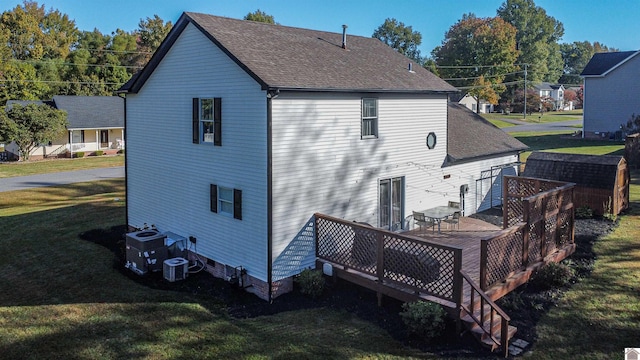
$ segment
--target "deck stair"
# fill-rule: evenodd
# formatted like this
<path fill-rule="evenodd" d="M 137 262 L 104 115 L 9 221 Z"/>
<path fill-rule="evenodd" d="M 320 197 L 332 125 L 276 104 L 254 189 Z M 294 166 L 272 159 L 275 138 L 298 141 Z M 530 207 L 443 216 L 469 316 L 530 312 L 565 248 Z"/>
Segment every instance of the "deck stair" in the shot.
<path fill-rule="evenodd" d="M 463 277 L 470 286 L 471 296 L 469 303 L 465 304 L 461 304 L 460 318 L 462 323 L 469 332 L 484 346 L 488 348 L 492 351 L 502 350 L 506 358 L 508 356 L 509 340 L 512 339 L 517 331 L 516 327 L 509 325 L 510 317 L 482 291 L 478 285 L 466 274 L 462 272 Z"/>

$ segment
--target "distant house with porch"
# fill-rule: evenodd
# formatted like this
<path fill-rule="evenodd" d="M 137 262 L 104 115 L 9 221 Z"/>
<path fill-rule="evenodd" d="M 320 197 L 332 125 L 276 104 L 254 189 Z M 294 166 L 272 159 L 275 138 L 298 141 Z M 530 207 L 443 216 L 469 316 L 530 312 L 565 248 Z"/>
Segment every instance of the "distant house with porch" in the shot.
<path fill-rule="evenodd" d="M 564 93 L 565 89 L 562 84 L 554 84 L 547 82 L 542 82 L 535 85 L 534 84 L 534 88 L 540 97 L 542 103 L 546 103 L 550 104 L 552 111 L 562 110 L 565 108 L 564 99 Z"/>
<path fill-rule="evenodd" d="M 622 138 L 622 128 L 632 116 L 640 114 L 640 102 L 637 97 L 640 92 L 640 51 L 626 51 L 622 52 L 595 53 L 580 75 L 584 78 L 584 113 L 583 136 L 587 138 Z"/>
<path fill-rule="evenodd" d="M 133 229 L 142 229 L 146 223 L 185 237 L 192 236 L 197 247 L 193 252 L 206 263 L 206 270 L 223 279 L 241 275 L 244 287 L 269 300 L 291 289 L 292 277 L 303 269 L 315 266 L 314 214 L 320 212 L 351 221 L 367 222 L 375 227 L 399 232 L 408 229 L 407 219 L 413 211 L 458 201 L 467 216 L 499 200 L 502 174 L 516 174 L 520 153 L 526 146 L 459 105 L 449 106 L 447 97 L 458 90 L 375 38 L 288 27 L 194 13 L 183 13 L 144 70 L 120 89 L 126 96 L 127 146 L 127 224 Z M 163 144 L 171 144 L 171 156 L 160 156 L 152 150 Z"/>
<path fill-rule="evenodd" d="M 8 108 L 16 104 L 24 106 L 32 103 L 48 105 L 57 109 L 66 111 L 68 124 L 66 133 L 62 136 L 47 144 L 42 144 L 31 152 L 30 159 L 53 157 L 68 157 L 79 152 L 89 155 L 99 150 L 106 154 L 115 153 L 124 148 L 124 98 L 117 96 L 55 96 L 49 101 L 32 101 L 10 100 L 6 103 Z M 20 158 L 19 150 L 15 143 L 6 144 L 5 150 L 11 158 Z"/>

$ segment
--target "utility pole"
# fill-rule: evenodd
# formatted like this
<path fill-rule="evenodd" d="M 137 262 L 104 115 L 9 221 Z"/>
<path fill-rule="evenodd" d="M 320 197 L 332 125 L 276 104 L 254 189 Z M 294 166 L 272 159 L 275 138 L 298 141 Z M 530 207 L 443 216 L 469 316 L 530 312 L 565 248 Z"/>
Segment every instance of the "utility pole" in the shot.
<path fill-rule="evenodd" d="M 527 65 L 529 65 L 525 63 L 524 66 L 525 70 L 524 71 L 524 94 L 523 92 L 524 98 L 524 112 L 523 114 L 524 116 L 525 121 L 526 119 L 527 93 Z"/>

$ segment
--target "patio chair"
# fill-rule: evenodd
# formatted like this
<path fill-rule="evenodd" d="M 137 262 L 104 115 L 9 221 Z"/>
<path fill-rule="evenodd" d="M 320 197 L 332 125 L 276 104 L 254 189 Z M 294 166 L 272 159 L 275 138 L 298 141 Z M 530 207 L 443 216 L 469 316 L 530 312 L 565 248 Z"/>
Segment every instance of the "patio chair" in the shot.
<path fill-rule="evenodd" d="M 425 217 L 424 213 L 413 211 L 413 218 L 416 225 L 420 226 L 420 229 L 422 233 L 422 228 L 425 227 L 431 226 L 432 227 L 432 231 L 434 231 L 435 227 L 435 222 L 432 220 Z"/>
<path fill-rule="evenodd" d="M 461 214 L 461 212 L 457 211 L 453 213 L 453 215 L 449 218 L 444 219 L 443 222 L 447 223 L 448 228 L 449 226 L 454 227 L 454 226 L 458 229 L 459 229 L 459 225 Z"/>
<path fill-rule="evenodd" d="M 450 201 L 449 200 L 448 205 L 449 207 L 458 208 L 460 208 L 460 202 Z"/>

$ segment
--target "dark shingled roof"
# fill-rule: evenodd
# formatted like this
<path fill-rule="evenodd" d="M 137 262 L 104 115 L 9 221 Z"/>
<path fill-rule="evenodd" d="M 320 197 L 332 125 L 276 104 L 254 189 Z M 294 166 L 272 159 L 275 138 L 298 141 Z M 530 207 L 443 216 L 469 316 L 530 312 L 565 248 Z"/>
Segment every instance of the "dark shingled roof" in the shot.
<path fill-rule="evenodd" d="M 618 52 L 596 53 L 593 56 L 585 67 L 580 75 L 585 77 L 592 76 L 602 76 L 614 68 L 621 63 L 640 52 L 640 51 L 626 51 L 624 52 Z"/>
<path fill-rule="evenodd" d="M 525 150 L 528 148 L 525 144 L 514 138 L 489 122 L 479 115 L 462 105 L 450 102 L 448 105 L 448 124 L 447 129 L 448 137 L 447 162 L 452 162 L 469 160 L 502 154 L 514 153 Z"/>
<path fill-rule="evenodd" d="M 187 25 L 192 23 L 217 46 L 259 83 L 263 89 L 334 91 L 449 93 L 458 92 L 455 88 L 377 39 L 347 34 L 346 49 L 342 49 L 342 33 L 325 32 L 209 15 L 191 12 L 182 14 L 169 34 L 137 79 L 120 89 L 120 91 L 137 93 Z M 410 63 L 413 71 L 408 71 Z"/>
<path fill-rule="evenodd" d="M 527 159 L 523 176 L 576 183 L 578 185 L 592 188 L 611 189 L 615 187 L 618 166 L 623 159 L 623 156 L 603 155 L 592 155 L 570 154 L 543 152 L 533 152 Z"/>
<path fill-rule="evenodd" d="M 124 99 L 118 96 L 54 96 L 53 101 L 58 109 L 67 111 L 67 119 L 69 123 L 68 129 L 116 128 L 124 128 Z"/>

